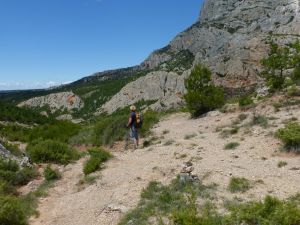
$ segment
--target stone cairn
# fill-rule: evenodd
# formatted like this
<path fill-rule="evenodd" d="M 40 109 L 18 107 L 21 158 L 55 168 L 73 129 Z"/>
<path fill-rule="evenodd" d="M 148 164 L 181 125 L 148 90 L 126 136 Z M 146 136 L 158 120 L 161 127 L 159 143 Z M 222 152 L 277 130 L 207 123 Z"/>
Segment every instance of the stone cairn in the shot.
<path fill-rule="evenodd" d="M 182 166 L 182 168 L 180 174 L 180 182 L 184 182 L 182 183 L 188 182 L 192 182 L 199 181 L 199 179 L 197 175 L 192 174 L 192 173 L 194 170 L 194 168 L 192 162 L 188 161 L 190 162 L 185 162 Z"/>

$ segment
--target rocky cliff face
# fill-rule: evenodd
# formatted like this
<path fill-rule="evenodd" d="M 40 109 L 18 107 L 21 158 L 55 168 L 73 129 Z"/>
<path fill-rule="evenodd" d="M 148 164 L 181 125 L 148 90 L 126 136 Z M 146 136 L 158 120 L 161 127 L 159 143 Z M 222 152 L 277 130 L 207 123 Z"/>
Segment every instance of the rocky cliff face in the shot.
<path fill-rule="evenodd" d="M 97 114 L 105 112 L 110 114 L 120 108 L 123 108 L 130 105 L 142 100 L 149 101 L 157 101 L 149 107 L 155 110 L 161 110 L 166 109 L 175 108 L 183 104 L 182 96 L 185 93 L 184 80 L 188 73 L 186 72 L 180 76 L 172 72 L 159 71 L 157 72 L 153 72 L 144 77 L 142 77 L 135 81 L 127 85 L 116 95 L 109 101 L 103 105 Z"/>
<path fill-rule="evenodd" d="M 64 110 L 65 109 L 69 111 L 73 109 L 78 109 L 82 108 L 84 104 L 82 100 L 72 92 L 59 92 L 61 93 L 56 93 L 50 94 L 45 96 L 32 98 L 19 104 L 18 106 L 21 107 L 25 106 L 28 107 L 42 107 L 47 106 L 53 111 L 60 109 Z"/>
<path fill-rule="evenodd" d="M 192 26 L 175 37 L 167 47 L 154 52 L 142 63 L 142 67 L 152 69 L 169 60 L 176 53 L 183 50 L 188 50 L 195 55 L 195 59 L 194 63 L 203 63 L 209 66 L 214 73 L 214 81 L 218 84 L 230 88 L 244 87 L 256 84 L 260 81 L 258 74 L 261 68 L 260 61 L 267 53 L 268 47 L 265 41 L 272 35 L 283 42 L 289 42 L 300 36 L 300 0 L 294 0 L 206 0 L 204 4 L 198 21 Z"/>
<path fill-rule="evenodd" d="M 168 46 L 155 51 L 141 64 L 141 68 L 153 70 L 164 70 L 165 65 L 172 65 L 171 68 L 176 68 L 176 64 L 190 65 L 198 63 L 206 64 L 214 73 L 213 79 L 215 84 L 223 86 L 227 90 L 227 94 L 235 94 L 252 88 L 263 81 L 258 75 L 261 70 L 260 60 L 266 56 L 269 48 L 267 42 L 271 37 L 276 38 L 277 42 L 287 43 L 291 42 L 300 37 L 300 0 L 206 0 L 202 8 L 198 21 L 192 26 L 175 37 Z M 152 107 L 156 109 L 170 108 L 183 102 L 181 97 L 184 92 L 184 78 L 188 73 L 187 71 L 180 77 L 177 69 L 169 70 L 177 73 L 158 72 L 152 73 L 123 88 L 122 91 L 105 104 L 100 111 L 104 111 L 110 113 L 114 111 L 118 108 L 122 108 L 141 100 L 158 100 Z M 193 64 L 188 63 L 192 58 Z M 184 71 L 189 68 L 183 66 Z M 194 57 L 189 57 L 190 52 Z"/>

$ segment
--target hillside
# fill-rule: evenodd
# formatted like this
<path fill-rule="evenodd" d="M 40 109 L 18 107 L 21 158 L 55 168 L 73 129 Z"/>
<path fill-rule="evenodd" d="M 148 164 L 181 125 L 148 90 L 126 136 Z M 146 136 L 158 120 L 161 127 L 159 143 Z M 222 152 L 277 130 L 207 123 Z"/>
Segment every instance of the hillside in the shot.
<path fill-rule="evenodd" d="M 229 112 L 223 112 L 216 111 L 196 120 L 191 120 L 186 113 L 173 114 L 164 118 L 153 128 L 152 133 L 146 140 L 150 141 L 150 146 L 133 151 L 124 151 L 122 142 L 113 147 L 114 158 L 107 163 L 103 171 L 94 175 L 99 178 L 94 184 L 87 186 L 80 183 L 83 178 L 82 171 L 84 159 L 64 169 L 63 178 L 49 192 L 49 196 L 42 199 L 39 207 L 40 217 L 31 219 L 31 224 L 43 224 L 47 225 L 62 224 L 66 225 L 87 224 L 118 224 L 125 214 L 137 207 L 142 191 L 152 181 L 161 182 L 167 186 L 180 173 L 183 163 L 189 161 L 193 163 L 194 169 L 193 174 L 197 175 L 205 187 L 202 197 L 198 197 L 197 207 L 201 208 L 205 202 L 210 202 L 216 205 L 221 213 L 231 204 L 241 204 L 253 200 L 263 200 L 266 195 L 271 195 L 283 199 L 290 197 L 298 193 L 300 184 L 299 173 L 299 158 L 291 154 L 280 153 L 281 142 L 273 136 L 274 132 L 285 125 L 287 121 L 300 119 L 299 106 L 286 106 L 275 113 L 273 104 L 280 101 L 281 97 L 277 96 L 260 102 L 257 107 L 246 110 L 242 110 L 237 107 Z M 161 216 L 166 216 L 167 221 L 171 218 L 158 212 L 151 216 L 151 211 L 147 222 L 138 217 L 134 212 L 125 224 L 147 224 L 158 224 L 153 222 Z M 244 178 L 249 181 L 249 187 L 244 191 L 232 192 L 227 189 L 231 178 Z M 252 123 L 254 114 L 264 117 L 268 126 Z M 227 143 L 238 143 L 237 147 L 228 150 L 224 149 Z M 237 132 L 227 132 L 238 126 Z M 166 224 L 172 224 L 164 220 Z"/>

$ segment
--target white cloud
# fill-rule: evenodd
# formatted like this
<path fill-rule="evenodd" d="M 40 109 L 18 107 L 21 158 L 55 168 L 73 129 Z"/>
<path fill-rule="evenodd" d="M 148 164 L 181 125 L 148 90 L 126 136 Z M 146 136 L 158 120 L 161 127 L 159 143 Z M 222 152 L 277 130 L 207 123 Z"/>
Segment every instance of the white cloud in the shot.
<path fill-rule="evenodd" d="M 68 84 L 72 82 L 72 81 L 57 82 L 53 81 L 49 81 L 47 82 L 40 82 L 30 83 L 12 82 L 0 82 L 0 90 L 16 90 L 33 89 L 40 89 L 52 87 L 57 86 L 64 84 Z"/>

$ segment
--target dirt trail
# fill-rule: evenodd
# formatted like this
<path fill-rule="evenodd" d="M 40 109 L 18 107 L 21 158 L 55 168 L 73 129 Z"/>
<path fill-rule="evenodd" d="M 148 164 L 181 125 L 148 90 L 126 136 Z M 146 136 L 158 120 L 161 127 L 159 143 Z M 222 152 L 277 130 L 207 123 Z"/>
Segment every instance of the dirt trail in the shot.
<path fill-rule="evenodd" d="M 159 138 L 161 143 L 157 143 L 147 148 L 137 150 L 133 152 L 120 153 L 114 153 L 115 157 L 106 164 L 106 168 L 100 172 L 101 176 L 96 183 L 78 192 L 77 182 L 82 178 L 82 167 L 84 159 L 73 165 L 69 165 L 63 175 L 63 179 L 58 182 L 49 192 L 49 196 L 41 200 L 39 208 L 40 214 L 39 218 L 32 219 L 30 224 L 35 225 L 41 224 L 46 225 L 102 225 L 117 224 L 124 213 L 137 205 L 141 191 L 150 181 L 155 180 L 167 183 L 179 173 L 183 162 L 189 160 L 193 161 L 195 168 L 195 173 L 201 176 L 208 175 L 204 182 L 218 184 L 217 193 L 220 204 L 225 199 L 231 199 L 238 197 L 245 200 L 254 199 L 260 199 L 268 194 L 274 195 L 283 198 L 287 197 L 298 192 L 300 183 L 300 158 L 296 156 L 277 154 L 280 144 L 271 133 L 281 127 L 284 120 L 293 117 L 300 119 L 300 112 L 298 108 L 274 113 L 273 109 L 263 107 L 260 112 L 267 116 L 275 117 L 270 122 L 270 127 L 266 129 L 256 126 L 241 128 L 239 132 L 226 138 L 221 138 L 220 133 L 216 132 L 217 128 L 229 126 L 238 118 L 240 112 L 229 113 L 225 114 L 217 112 L 212 112 L 206 117 L 195 120 L 190 120 L 187 114 L 181 113 L 172 115 L 162 121 L 153 129 L 154 135 Z M 244 177 L 253 182 L 253 188 L 244 194 L 231 194 L 226 190 L 231 176 Z M 236 150 L 224 150 L 224 145 L 234 141 L 240 144 Z M 287 166 L 279 169 L 277 165 L 279 161 L 287 161 Z"/>

